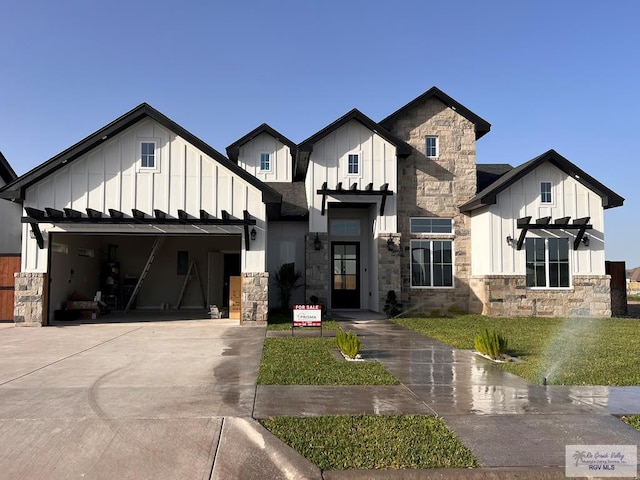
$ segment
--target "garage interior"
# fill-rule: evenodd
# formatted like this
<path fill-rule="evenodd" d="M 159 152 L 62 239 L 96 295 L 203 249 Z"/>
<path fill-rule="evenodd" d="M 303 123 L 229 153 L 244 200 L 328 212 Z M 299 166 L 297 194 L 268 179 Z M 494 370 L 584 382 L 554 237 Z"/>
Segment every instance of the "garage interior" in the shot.
<path fill-rule="evenodd" d="M 49 242 L 49 315 L 50 323 L 78 320 L 102 322 L 209 318 L 210 305 L 216 305 L 223 316 L 228 316 L 230 277 L 239 276 L 241 271 L 240 257 L 242 236 L 231 234 L 183 235 L 50 233 Z M 97 311 L 80 307 L 99 298 L 101 308 Z M 146 274 L 144 272 L 152 250 L 155 254 Z M 133 300 L 131 298 L 141 277 L 144 277 Z"/>

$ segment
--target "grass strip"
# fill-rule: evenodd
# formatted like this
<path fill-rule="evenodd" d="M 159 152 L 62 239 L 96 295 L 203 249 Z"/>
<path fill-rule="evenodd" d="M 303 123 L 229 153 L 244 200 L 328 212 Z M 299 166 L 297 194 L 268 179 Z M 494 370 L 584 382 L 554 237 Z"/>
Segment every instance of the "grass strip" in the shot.
<path fill-rule="evenodd" d="M 348 362 L 341 359 L 337 361 L 331 353 L 336 347 L 334 338 L 318 337 L 282 337 L 278 338 L 265 338 L 264 346 L 258 378 L 258 384 L 267 385 L 390 385 L 399 384 L 398 380 L 393 376 L 378 362 Z"/>
<path fill-rule="evenodd" d="M 626 415 L 621 417 L 621 420 L 628 424 L 632 427 L 640 431 L 640 415 Z"/>
<path fill-rule="evenodd" d="M 478 463 L 467 447 L 461 443 L 440 418 L 431 416 L 389 416 L 357 415 L 353 416 L 297 417 L 279 417 L 260 421 L 264 426 L 279 438 L 323 470 L 374 469 L 412 469 L 477 467 Z"/>
<path fill-rule="evenodd" d="M 464 315 L 448 318 L 397 319 L 396 323 L 460 349 L 474 349 L 474 337 L 485 328 L 498 331 L 508 339 L 509 353 L 524 360 L 521 364 L 502 364 L 503 368 L 534 383 L 541 383 L 544 376 L 550 384 L 563 385 L 592 385 L 625 386 L 640 384 L 640 369 L 636 368 L 640 360 L 640 323 L 637 319 L 615 318 L 594 319 L 590 318 L 492 318 L 475 315 Z"/>

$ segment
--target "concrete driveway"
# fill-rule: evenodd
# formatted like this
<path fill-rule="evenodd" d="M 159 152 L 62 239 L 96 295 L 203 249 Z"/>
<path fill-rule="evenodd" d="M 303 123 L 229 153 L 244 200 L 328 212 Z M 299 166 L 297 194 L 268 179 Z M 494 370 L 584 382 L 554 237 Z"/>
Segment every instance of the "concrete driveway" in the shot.
<path fill-rule="evenodd" d="M 210 479 L 225 417 L 251 417 L 255 395 L 255 385 L 264 336 L 264 328 L 238 327 L 236 321 L 205 320 L 199 321 L 71 325 L 38 329 L 0 328 L 0 479 L 143 478 Z"/>

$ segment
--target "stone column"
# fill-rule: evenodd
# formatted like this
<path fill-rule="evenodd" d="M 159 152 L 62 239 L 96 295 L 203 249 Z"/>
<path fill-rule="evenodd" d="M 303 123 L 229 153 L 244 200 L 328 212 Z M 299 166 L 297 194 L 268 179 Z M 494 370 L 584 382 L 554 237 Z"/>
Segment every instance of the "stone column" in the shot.
<path fill-rule="evenodd" d="M 267 323 L 268 307 L 268 284 L 269 276 L 268 272 L 243 272 L 242 277 L 241 325 L 257 325 L 261 326 Z"/>
<path fill-rule="evenodd" d="M 38 272 L 19 272 L 14 275 L 15 281 L 14 321 L 16 326 L 32 326 L 39 327 L 47 324 L 48 315 L 47 308 L 47 274 Z"/>
<path fill-rule="evenodd" d="M 401 287 L 401 264 L 400 259 L 402 254 L 401 245 L 401 233 L 394 233 L 392 234 L 384 234 L 377 238 L 378 266 L 378 286 L 379 312 L 384 312 L 385 300 L 389 291 L 391 290 L 395 291 L 398 302 L 402 302 Z M 390 237 L 392 241 L 391 250 L 388 241 Z"/>
<path fill-rule="evenodd" d="M 318 297 L 318 302 L 326 310 L 328 306 L 329 278 L 329 260 L 330 250 L 327 233 L 317 233 L 320 243 L 320 249 L 316 250 L 315 243 L 316 233 L 307 233 L 305 240 L 305 283 L 306 289 L 305 302 L 310 302 L 310 297 L 314 296 Z"/>

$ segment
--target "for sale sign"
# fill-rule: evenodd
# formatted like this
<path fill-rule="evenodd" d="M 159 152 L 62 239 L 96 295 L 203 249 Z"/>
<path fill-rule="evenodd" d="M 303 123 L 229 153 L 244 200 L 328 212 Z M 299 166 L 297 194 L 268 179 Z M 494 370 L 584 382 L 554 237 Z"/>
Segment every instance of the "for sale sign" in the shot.
<path fill-rule="evenodd" d="M 293 310 L 293 327 L 322 327 L 322 311 L 320 305 L 294 305 Z"/>

